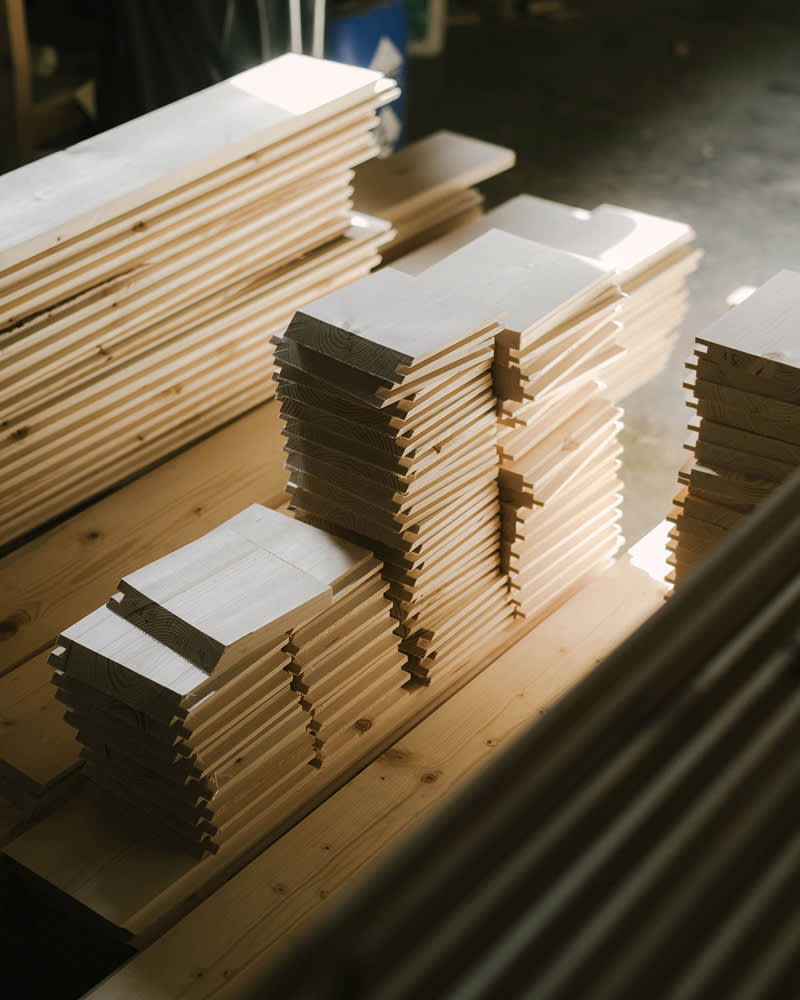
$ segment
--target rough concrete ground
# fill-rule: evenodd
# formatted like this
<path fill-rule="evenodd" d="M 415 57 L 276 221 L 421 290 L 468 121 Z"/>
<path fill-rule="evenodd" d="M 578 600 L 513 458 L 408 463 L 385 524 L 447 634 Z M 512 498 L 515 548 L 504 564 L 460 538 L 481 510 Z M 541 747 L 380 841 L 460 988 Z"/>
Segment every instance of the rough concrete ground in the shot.
<path fill-rule="evenodd" d="M 706 254 L 699 271 L 690 279 L 690 312 L 667 372 L 626 401 L 624 476 L 626 497 L 623 529 L 630 544 L 665 516 L 676 488 L 676 472 L 686 455 L 682 448 L 687 417 L 681 381 L 694 336 L 726 309 L 725 297 L 740 284 L 759 285 L 782 267 L 800 267 L 800 14 L 779 4 L 737 13 L 734 4 L 721 5 L 716 15 L 700 2 L 690 11 L 665 12 L 661 3 L 603 4 L 563 21 L 539 17 L 525 23 L 496 22 L 450 28 L 442 59 L 412 62 L 409 83 L 409 130 L 411 139 L 443 126 L 516 148 L 517 168 L 483 186 L 489 206 L 524 191 L 586 208 L 608 201 L 690 222 Z"/>

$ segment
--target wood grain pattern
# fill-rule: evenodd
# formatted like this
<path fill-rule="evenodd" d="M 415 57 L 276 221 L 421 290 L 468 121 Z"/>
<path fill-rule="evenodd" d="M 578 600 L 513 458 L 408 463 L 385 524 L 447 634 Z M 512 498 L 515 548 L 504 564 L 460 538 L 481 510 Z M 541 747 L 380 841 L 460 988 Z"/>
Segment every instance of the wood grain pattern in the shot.
<path fill-rule="evenodd" d="M 622 562 L 608 577 L 585 589 L 354 779 L 161 938 L 97 988 L 92 995 L 100 1000 L 137 996 L 144 984 L 160 999 L 184 992 L 193 998 L 217 996 L 232 983 L 242 990 L 302 933 L 319 911 L 329 909 L 339 894 L 457 787 L 514 738 L 520 729 L 548 707 L 658 605 L 663 588 L 641 572 Z"/>
<path fill-rule="evenodd" d="M 378 262 L 377 247 L 391 236 L 389 225 L 363 215 L 350 219 L 352 167 L 375 153 L 370 133 L 376 108 L 395 91 L 377 74 L 290 55 L 4 177 L 1 185 L 14 203 L 10 227 L 0 237 L 0 414 L 7 432 L 0 444 L 8 474 L 0 490 L 0 545 L 13 545 L 25 534 L 272 395 L 270 334 L 284 329 L 298 305 L 364 275 Z M 183 135 L 190 122 L 202 118 L 204 106 L 229 109 L 218 127 Z"/>
<path fill-rule="evenodd" d="M 284 501 L 284 475 L 279 458 L 279 426 L 277 405 L 273 404 L 256 411 L 97 504 L 76 517 L 0 560 L 0 589 L 4 595 L 2 664 L 12 685 L 22 684 L 31 693 L 18 703 L 10 694 L 3 701 L 12 724 L 4 726 L 1 753 L 4 790 L 27 789 L 38 797 L 54 794 L 60 781 L 78 766 L 80 748 L 54 702 L 47 656 L 61 630 L 105 600 L 126 568 L 164 555 L 176 542 L 188 541 L 256 499 L 277 505 Z M 252 440 L 262 442 L 257 462 L 253 453 Z M 19 794 L 18 801 L 29 803 L 29 793 Z"/>
<path fill-rule="evenodd" d="M 800 293 L 800 275 L 788 270 L 783 270 L 774 276 L 749 298 L 709 327 L 697 338 L 700 343 L 707 346 L 710 358 L 718 356 L 725 362 L 749 373 L 757 372 L 768 379 L 774 371 L 779 378 L 782 366 L 797 368 L 800 364 L 796 335 L 796 316 Z"/>
<path fill-rule="evenodd" d="M 693 357 L 687 363 L 688 379 L 684 384 L 691 394 L 687 402 L 700 419 L 692 420 L 686 448 L 692 456 L 679 472 L 678 481 L 689 488 L 674 501 L 682 513 L 675 517 L 676 529 L 669 542 L 675 582 L 680 584 L 685 570 L 701 561 L 743 517 L 762 504 L 780 483 L 788 479 L 800 460 L 800 366 L 793 364 L 791 329 L 800 313 L 800 275 L 782 270 L 747 300 L 747 310 L 737 307 L 698 336 Z"/>
<path fill-rule="evenodd" d="M 358 100 L 392 89 L 378 73 L 292 54 L 279 58 L 208 89 L 5 176 L 2 183 L 3 201 L 14 207 L 0 231 L 0 267 L 6 268 L 128 210 L 131 198 L 143 202 L 253 152 Z M 225 124 L 221 134 L 204 126 L 211 119 Z"/>
<path fill-rule="evenodd" d="M 318 555 L 318 573 L 313 576 L 275 554 L 270 545 L 270 532 L 263 527 L 267 517 L 254 505 L 207 535 L 120 579 L 118 587 L 121 597 L 108 603 L 112 610 L 189 659 L 207 673 L 235 665 L 243 658 L 253 656 L 300 620 L 313 617 L 331 603 L 332 589 L 321 577 L 326 572 L 325 554 Z M 333 543 L 332 562 L 346 549 Z M 367 558 L 367 553 L 358 553 L 360 562 Z"/>
<path fill-rule="evenodd" d="M 245 203 L 254 195 L 261 197 L 285 183 L 290 171 L 295 179 L 311 171 L 341 161 L 348 162 L 357 145 L 364 146 L 364 133 L 371 121 L 371 107 L 367 106 L 333 117 L 284 141 L 259 152 L 258 156 L 235 164 L 206 178 L 203 185 L 190 185 L 119 216 L 110 224 L 59 245 L 60 267 L 47 255 L 32 258 L 13 270 L 12 275 L 2 283 L 0 321 L 1 327 L 49 302 L 77 293 L 143 258 L 184 231 L 192 232 L 198 224 L 197 214 L 202 210 L 204 224 Z M 313 165 L 306 143 L 315 142 Z"/>
<path fill-rule="evenodd" d="M 394 221 L 396 215 L 408 214 L 439 200 L 449 192 L 474 186 L 514 165 L 514 152 L 503 147 L 445 130 L 439 130 L 387 158 L 364 164 L 357 174 L 357 209 L 372 215 L 382 215 Z"/>
<path fill-rule="evenodd" d="M 391 221 L 397 236 L 386 248 L 386 259 L 391 260 L 417 246 L 480 216 L 483 197 L 471 187 L 513 166 L 515 159 L 513 151 L 459 134 L 442 130 L 409 144 L 388 157 L 361 165 L 355 179 L 355 203 L 357 210 L 375 214 L 376 206 L 380 206 L 380 214 Z"/>
<path fill-rule="evenodd" d="M 669 356 L 673 332 L 684 316 L 684 280 L 698 265 L 701 254 L 688 246 L 694 235 L 689 225 L 606 204 L 590 212 L 523 194 L 491 210 L 482 218 L 393 263 L 396 268 L 412 275 L 422 274 L 495 228 L 594 261 L 600 268 L 613 273 L 627 295 L 618 317 L 624 322 L 616 341 L 631 354 L 619 356 L 609 364 L 605 376 L 608 398 L 619 400 L 659 372 Z"/>

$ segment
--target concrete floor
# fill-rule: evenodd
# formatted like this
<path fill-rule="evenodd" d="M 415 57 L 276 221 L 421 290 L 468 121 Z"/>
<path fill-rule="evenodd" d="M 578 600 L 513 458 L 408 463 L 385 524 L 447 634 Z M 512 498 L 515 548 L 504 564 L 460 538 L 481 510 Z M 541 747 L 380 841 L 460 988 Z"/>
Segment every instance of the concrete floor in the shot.
<path fill-rule="evenodd" d="M 754 13 L 739 15 L 728 2 L 722 14 L 709 13 L 709 6 L 697 1 L 692 12 L 664 12 L 664 3 L 640 2 L 636 4 L 601 3 L 565 21 L 541 17 L 522 24 L 489 23 L 451 28 L 442 59 L 412 62 L 409 77 L 409 132 L 412 139 L 444 126 L 516 148 L 517 167 L 483 186 L 489 206 L 524 191 L 589 209 L 605 201 L 680 219 L 693 225 L 706 257 L 691 281 L 691 309 L 667 372 L 626 401 L 624 476 L 626 495 L 623 528 L 631 544 L 665 516 L 676 488 L 676 471 L 686 456 L 683 445 L 687 415 L 681 377 L 695 334 L 724 312 L 726 295 L 742 284 L 759 285 L 783 267 L 800 267 L 800 15 L 782 4 L 763 5 Z"/>

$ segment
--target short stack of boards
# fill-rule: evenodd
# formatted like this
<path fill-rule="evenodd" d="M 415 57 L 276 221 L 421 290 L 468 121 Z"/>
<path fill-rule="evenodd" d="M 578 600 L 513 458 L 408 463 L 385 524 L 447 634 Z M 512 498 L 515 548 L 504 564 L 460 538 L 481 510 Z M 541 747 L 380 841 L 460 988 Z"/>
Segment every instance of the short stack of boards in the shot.
<path fill-rule="evenodd" d="M 695 235 L 690 226 L 680 222 L 604 203 L 591 212 L 529 195 L 519 195 L 480 217 L 394 262 L 393 266 L 409 274 L 419 274 L 443 257 L 494 227 L 547 245 L 595 260 L 602 268 L 614 271 L 617 283 L 625 296 L 618 318 L 622 325 L 616 341 L 624 350 L 603 372 L 607 398 L 617 403 L 662 372 L 678 340 L 677 331 L 686 311 L 687 296 L 685 281 L 698 265 L 702 253 L 691 245 Z"/>
<path fill-rule="evenodd" d="M 407 679 L 379 561 L 368 551 L 273 510 L 253 505 L 198 540 L 123 578 L 110 601 L 65 631 L 51 656 L 58 699 L 67 706 L 66 720 L 77 728 L 88 778 L 104 793 L 196 853 L 213 852 L 291 792 L 312 766 L 320 766 L 371 725 L 375 717 L 408 696 L 402 686 Z"/>
<path fill-rule="evenodd" d="M 276 345 L 278 396 L 282 406 L 292 509 L 300 518 L 373 548 L 382 560 L 411 675 L 424 684 L 457 673 L 511 615 L 526 617 L 531 625 L 557 607 L 593 573 L 606 568 L 620 545 L 618 467 L 620 412 L 604 399 L 596 376 L 617 353 L 615 313 L 620 299 L 614 273 L 588 260 L 497 230 L 491 230 L 415 278 L 388 268 L 300 309 Z"/>
<path fill-rule="evenodd" d="M 482 216 L 484 198 L 474 186 L 515 165 L 515 155 L 512 150 L 445 130 L 440 130 L 409 145 L 386 158 L 375 158 L 356 168 L 354 184 L 354 203 L 356 210 L 388 220 L 395 231 L 394 238 L 383 246 L 381 251 L 384 262 L 390 262 Z"/>
<path fill-rule="evenodd" d="M 0 547 L 5 546 L 272 396 L 270 334 L 284 329 L 298 305 L 368 273 L 380 260 L 378 249 L 392 234 L 388 222 L 351 214 L 353 167 L 373 156 L 376 109 L 397 94 L 393 82 L 370 70 L 289 54 L 0 177 L 0 356 L 0 411 L 3 478 L 0 487 Z"/>
<path fill-rule="evenodd" d="M 688 405 L 697 412 L 695 421 L 688 426 L 692 436 L 686 447 L 692 454 L 678 474 L 681 487 L 668 518 L 675 524 L 670 534 L 668 562 L 674 567 L 667 581 L 677 584 L 746 517 L 800 466 L 800 274 L 784 269 L 697 337 L 693 358 L 686 365 L 693 379 L 685 385 L 693 393 Z"/>

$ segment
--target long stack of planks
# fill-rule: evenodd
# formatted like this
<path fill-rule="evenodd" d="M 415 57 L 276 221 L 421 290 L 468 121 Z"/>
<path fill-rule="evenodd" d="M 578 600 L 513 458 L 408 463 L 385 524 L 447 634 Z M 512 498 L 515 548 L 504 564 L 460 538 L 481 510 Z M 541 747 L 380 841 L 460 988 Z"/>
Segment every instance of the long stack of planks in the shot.
<path fill-rule="evenodd" d="M 594 375 L 618 353 L 614 315 L 619 298 L 612 273 L 591 262 L 494 229 L 414 279 L 388 268 L 299 311 L 275 349 L 293 508 L 305 519 L 374 546 L 383 560 L 411 674 L 425 684 L 468 662 L 474 637 L 498 627 L 513 611 L 534 620 L 552 611 L 592 573 L 607 566 L 619 546 L 618 411 L 603 399 Z M 547 512 L 528 516 L 547 502 Z"/>
<path fill-rule="evenodd" d="M 354 183 L 354 201 L 356 209 L 369 215 L 387 219 L 396 231 L 393 240 L 382 248 L 383 259 L 388 262 L 481 217 L 484 198 L 473 186 L 515 166 L 515 153 L 510 149 L 446 130 L 440 130 L 385 158 L 372 160 L 357 167 Z"/>
<path fill-rule="evenodd" d="M 603 373 L 607 397 L 616 403 L 663 371 L 678 339 L 677 330 L 686 312 L 687 294 L 685 281 L 698 265 L 702 253 L 690 245 L 695 235 L 687 224 L 604 203 L 590 212 L 525 194 L 504 203 L 481 218 L 450 233 L 393 263 L 396 268 L 410 274 L 419 274 L 442 257 L 494 227 L 597 261 L 604 269 L 613 270 L 625 297 L 619 317 L 622 325 L 616 342 L 626 350 Z"/>
<path fill-rule="evenodd" d="M 693 358 L 686 364 L 693 380 L 685 385 L 693 393 L 688 405 L 697 412 L 696 420 L 688 426 L 692 436 L 686 447 L 692 454 L 679 472 L 680 489 L 668 518 L 675 524 L 670 534 L 668 562 L 674 567 L 668 582 L 677 583 L 800 466 L 800 342 L 797 331 L 800 324 L 800 274 L 785 269 L 697 337 Z"/>
<path fill-rule="evenodd" d="M 51 657 L 59 699 L 68 706 L 67 721 L 77 728 L 89 779 L 109 796 L 198 853 L 217 850 L 225 841 L 293 791 L 324 746 L 326 756 L 357 736 L 357 725 L 370 725 L 376 713 L 404 698 L 402 662 L 378 561 L 367 551 L 270 509 L 255 504 L 196 541 L 123 578 L 112 600 L 63 632 Z"/>
<path fill-rule="evenodd" d="M 800 792 L 800 693 L 798 609 L 800 595 L 800 475 L 794 474 L 670 601 L 547 714 L 399 849 L 271 973 L 252 982 L 250 996 L 311 997 L 357 995 L 448 1000 L 467 997 L 616 1000 L 623 997 L 751 1000 L 795 996 L 800 972 L 800 826 L 796 801 Z"/>
<path fill-rule="evenodd" d="M 6 545 L 268 398 L 272 393 L 270 335 L 284 328 L 298 305 L 364 275 L 379 262 L 378 247 L 391 235 L 388 223 L 351 214 L 352 168 L 375 154 L 371 133 L 377 107 L 397 94 L 393 84 L 375 72 L 289 54 L 0 178 L 0 415 L 3 480 L 0 484 L 0 546 Z"/>

